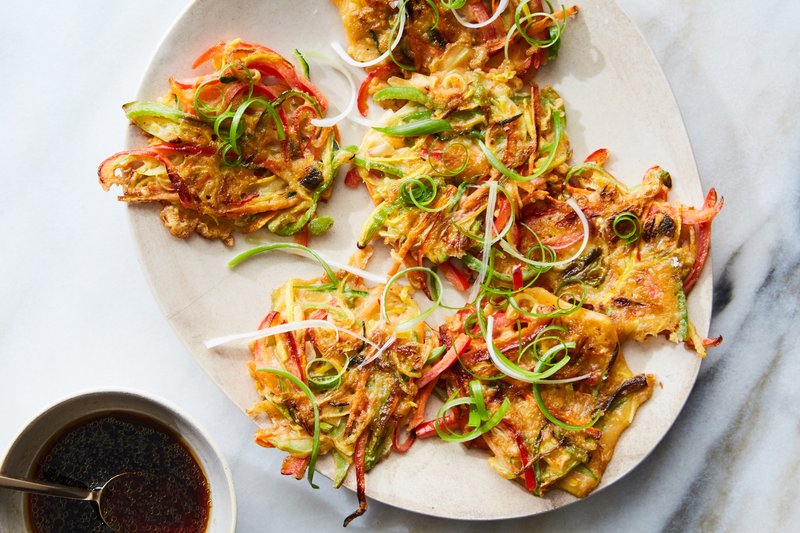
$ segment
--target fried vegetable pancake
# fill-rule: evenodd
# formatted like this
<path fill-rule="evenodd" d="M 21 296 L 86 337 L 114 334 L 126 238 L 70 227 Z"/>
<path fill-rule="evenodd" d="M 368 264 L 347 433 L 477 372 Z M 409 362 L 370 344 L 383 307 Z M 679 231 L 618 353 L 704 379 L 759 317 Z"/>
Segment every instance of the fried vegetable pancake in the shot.
<path fill-rule="evenodd" d="M 311 280 L 292 280 L 274 291 L 272 310 L 261 324 L 261 329 L 286 323 L 300 323 L 298 329 L 255 341 L 251 345 L 252 357 L 250 372 L 263 399 L 249 411 L 255 418 L 266 413 L 271 421 L 270 427 L 256 431 L 256 442 L 262 446 L 279 448 L 289 454 L 284 461 L 282 472 L 300 478 L 318 454 L 332 454 L 336 467 L 334 488 L 342 484 L 351 466 L 355 465 L 360 507 L 345 521 L 345 525 L 366 510 L 364 473 L 372 469 L 393 448 L 404 450 L 395 435 L 416 408 L 417 382 L 432 351 L 438 346 L 438 335 L 422 322 L 406 331 L 397 331 L 394 326 L 417 317 L 419 313 L 411 288 L 394 285 L 387 292 L 384 303 L 390 322 L 382 321 L 379 301 L 383 287 L 369 289 L 351 275 L 340 275 L 332 281 L 329 276 Z M 326 321 L 334 327 L 313 329 L 301 326 L 304 320 Z M 286 372 L 308 388 L 309 395 L 285 377 Z M 319 428 L 318 444 L 314 442 L 315 423 Z M 283 376 L 269 371 L 283 371 Z"/>
<path fill-rule="evenodd" d="M 631 423 L 638 408 L 652 393 L 654 376 L 631 374 L 622 355 L 614 323 L 605 315 L 584 309 L 573 309 L 570 313 L 559 315 L 558 311 L 572 306 L 541 288 L 531 288 L 517 294 L 521 312 L 510 307 L 503 311 L 492 311 L 493 350 L 502 354 L 528 375 L 540 374 L 544 377 L 522 381 L 499 372 L 489 353 L 487 340 L 471 329 L 469 317 L 474 308 L 465 310 L 452 317 L 442 331 L 449 343 L 464 346 L 463 339 L 471 339 L 458 358 L 439 378 L 445 384 L 450 403 L 474 395 L 476 386 L 486 410 L 494 414 L 506 403 L 504 417 L 494 427 L 467 442 L 490 453 L 489 463 L 503 477 L 520 481 L 531 492 L 539 496 L 556 486 L 578 497 L 585 497 L 598 485 L 621 434 Z M 440 434 L 457 434 L 473 426 L 475 403 L 446 409 L 447 415 L 436 422 Z M 558 368 L 557 372 L 547 375 L 550 368 Z"/>
<path fill-rule="evenodd" d="M 590 236 L 582 254 L 574 260 L 541 273 L 536 284 L 554 292 L 566 284 L 579 284 L 584 307 L 606 314 L 612 319 L 621 338 L 632 338 L 640 342 L 651 335 L 668 334 L 673 342 L 686 341 L 702 356 L 710 342 L 700 339 L 688 317 L 686 295 L 696 280 L 708 254 L 710 223 L 722 206 L 713 188 L 701 210 L 666 201 L 672 182 L 670 175 L 658 166 L 648 170 L 639 186 L 630 188 L 617 180 L 603 168 L 607 155 L 606 150 L 599 150 L 585 163 L 571 168 L 561 192 L 523 206 L 519 222 L 526 230 L 519 233 L 515 247 L 521 252 L 545 245 L 557 250 L 560 257 L 570 257 L 579 249 L 582 233 L 581 224 L 572 208 L 565 204 L 564 198 L 574 198 L 589 222 Z M 498 259 L 496 267 L 508 270 L 510 257 Z"/>
<path fill-rule="evenodd" d="M 184 238 L 194 233 L 233 245 L 233 232 L 250 233 L 264 227 L 279 235 L 290 235 L 301 231 L 315 214 L 318 201 L 327 197 L 342 159 L 337 156 L 336 129 L 315 124 L 324 115 L 327 104 L 325 97 L 283 57 L 263 46 L 234 40 L 217 44 L 199 57 L 193 67 L 210 62 L 215 72 L 184 80 L 170 79 L 170 93 L 159 102 L 133 102 L 123 106 L 128 117 L 148 138 L 148 147 L 118 153 L 105 160 L 98 170 L 101 185 L 106 191 L 115 184 L 123 187 L 120 200 L 128 202 L 158 202 L 162 204 L 161 221 L 174 236 Z"/>
<path fill-rule="evenodd" d="M 497 66 L 505 60 L 506 66 L 522 76 L 532 73 L 557 54 L 560 37 L 567 19 L 577 13 L 577 6 L 554 11 L 545 8 L 541 0 L 514 0 L 498 3 L 487 0 L 457 0 L 449 2 L 433 0 L 333 0 L 340 12 L 350 45 L 348 54 L 359 62 L 369 62 L 391 50 L 391 55 L 381 63 L 395 65 L 399 70 L 420 72 L 424 74 Z M 496 10 L 503 10 L 495 17 Z M 469 27 L 483 24 L 480 28 Z"/>
<path fill-rule="evenodd" d="M 567 169 L 564 163 L 572 155 L 564 128 L 566 119 L 561 98 L 551 88 L 523 90 L 522 81 L 509 70 L 473 71 L 458 70 L 430 76 L 416 74 L 407 80 L 392 77 L 386 90 L 376 93 L 376 98 L 383 94 L 394 95 L 395 109 L 386 120 L 387 127 L 374 129 L 366 134 L 354 158 L 358 175 L 366 184 L 376 208 L 361 228 L 358 245 L 363 246 L 379 236 L 395 250 L 396 260 L 418 265 L 423 258 L 438 264 L 464 256 L 469 249 L 480 248 L 481 226 L 486 208 L 487 189 L 478 185 L 498 177 L 483 150 L 503 151 L 502 163 L 508 167 L 530 169 L 532 180 L 507 184 L 501 203 L 504 208 L 542 195 L 545 182 L 562 180 Z"/>

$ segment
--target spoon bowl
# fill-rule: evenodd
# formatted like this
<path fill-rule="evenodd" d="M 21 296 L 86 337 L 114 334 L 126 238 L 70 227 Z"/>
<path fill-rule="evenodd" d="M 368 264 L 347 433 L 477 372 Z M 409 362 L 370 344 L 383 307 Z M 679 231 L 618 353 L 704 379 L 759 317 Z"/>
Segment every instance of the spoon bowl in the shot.
<path fill-rule="evenodd" d="M 144 416 L 158 421 L 180 437 L 184 444 L 192 453 L 208 482 L 210 509 L 206 533 L 234 533 L 236 529 L 236 501 L 231 473 L 221 452 L 202 429 L 177 407 L 161 399 L 137 391 L 113 389 L 102 389 L 77 394 L 57 402 L 46 408 L 25 426 L 4 453 L 0 448 L 0 474 L 17 479 L 50 479 L 56 482 L 94 487 L 96 482 L 105 480 L 120 472 L 150 472 L 162 484 L 169 480 L 170 468 L 154 468 L 153 460 L 147 455 L 134 464 L 105 469 L 87 477 L 75 469 L 60 475 L 39 471 L 41 461 L 53 442 L 78 421 L 110 412 Z M 58 527 L 48 529 L 43 518 L 57 516 L 45 514 L 51 509 L 68 510 L 69 519 L 90 521 L 105 527 L 92 504 L 27 495 L 20 491 L 0 489 L 0 532 L 32 531 L 37 528 L 43 531 L 61 531 Z M 103 451 L 96 455 L 120 454 L 120 449 L 107 450 L 100 445 Z M 80 526 L 89 531 L 91 523 L 87 523 Z M 185 532 L 188 528 L 174 530 Z"/>
<path fill-rule="evenodd" d="M 164 478 L 143 473 L 125 472 L 114 476 L 97 488 L 89 489 L 46 482 L 26 480 L 0 475 L 0 487 L 40 495 L 92 502 L 97 506 L 101 519 L 115 531 L 135 533 L 140 530 L 156 533 L 173 531 L 177 524 L 181 523 L 194 508 L 188 502 L 190 496 L 183 487 Z"/>

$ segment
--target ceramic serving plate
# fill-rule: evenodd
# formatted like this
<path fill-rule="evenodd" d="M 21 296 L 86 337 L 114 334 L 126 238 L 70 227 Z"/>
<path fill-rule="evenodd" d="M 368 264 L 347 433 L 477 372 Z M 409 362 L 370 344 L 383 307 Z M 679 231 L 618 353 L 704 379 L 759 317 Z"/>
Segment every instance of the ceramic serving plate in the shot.
<path fill-rule="evenodd" d="M 611 150 L 610 171 L 629 184 L 638 183 L 648 167 L 658 164 L 672 173 L 674 188 L 671 198 L 697 206 L 703 202 L 699 176 L 679 110 L 663 74 L 643 38 L 623 11 L 610 0 L 581 0 L 579 15 L 569 23 L 558 60 L 543 69 L 536 81 L 554 86 L 566 100 L 569 135 L 576 163 L 601 146 Z M 195 236 L 186 240 L 175 239 L 161 226 L 156 207 L 136 206 L 129 208 L 132 230 L 142 265 L 164 313 L 199 364 L 243 411 L 259 400 L 246 370 L 249 353 L 245 345 L 207 350 L 202 343 L 204 339 L 255 329 L 269 308 L 271 290 L 290 278 L 319 276 L 316 263 L 280 254 L 260 256 L 231 272 L 226 261 L 250 246 L 240 235 L 234 249 Z M 466 519 L 492 519 L 532 515 L 567 505 L 576 498 L 557 490 L 540 499 L 531 495 L 519 485 L 501 478 L 490 468 L 483 453 L 433 439 L 418 441 L 406 455 L 390 455 L 367 476 L 367 496 L 395 506 L 436 516 Z M 174 25 L 155 55 L 138 94 L 138 99 L 154 99 L 166 92 L 168 76 L 190 76 L 193 59 L 215 42 L 238 37 L 265 45 L 290 58 L 292 50 L 329 52 L 332 39 L 346 43 L 337 10 L 331 2 L 320 0 L 196 0 Z M 627 343 L 622 347 L 633 371 L 656 374 L 660 384 L 621 439 L 600 487 L 608 486 L 635 467 L 657 445 L 681 411 L 695 381 L 700 361 L 693 353 L 657 338 L 643 344 Z M 365 192 L 339 186 L 321 212 L 336 218 L 335 228 L 311 244 L 330 258 L 345 261 L 355 250 L 356 234 L 372 206 Z M 709 264 L 689 299 L 691 318 L 701 334 L 707 333 L 710 320 L 712 285 Z M 347 101 L 341 80 L 312 64 L 312 80 L 326 91 L 334 107 Z M 359 144 L 363 127 L 345 122 L 340 127 L 344 144 Z M 130 147 L 141 146 L 144 140 L 131 128 Z M 332 464 L 322 460 L 318 467 L 324 475 L 332 473 Z"/>

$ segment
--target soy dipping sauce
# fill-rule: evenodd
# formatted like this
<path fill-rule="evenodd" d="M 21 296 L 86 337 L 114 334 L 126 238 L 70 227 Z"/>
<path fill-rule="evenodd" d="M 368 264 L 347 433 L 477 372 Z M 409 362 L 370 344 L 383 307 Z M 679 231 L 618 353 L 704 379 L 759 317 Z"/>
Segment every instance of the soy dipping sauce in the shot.
<path fill-rule="evenodd" d="M 49 442 L 37 458 L 33 473 L 36 479 L 80 487 L 95 488 L 121 472 L 140 472 L 150 483 L 141 496 L 129 495 L 126 501 L 134 516 L 142 517 L 133 526 L 126 528 L 129 533 L 153 530 L 147 520 L 151 506 L 160 508 L 157 532 L 192 533 L 206 532 L 211 506 L 208 481 L 192 452 L 178 435 L 155 419 L 136 413 L 114 411 L 95 414 L 80 420 L 64 429 Z M 30 526 L 35 533 L 106 533 L 114 531 L 103 522 L 95 505 L 85 502 L 38 495 L 27 495 L 27 507 Z"/>

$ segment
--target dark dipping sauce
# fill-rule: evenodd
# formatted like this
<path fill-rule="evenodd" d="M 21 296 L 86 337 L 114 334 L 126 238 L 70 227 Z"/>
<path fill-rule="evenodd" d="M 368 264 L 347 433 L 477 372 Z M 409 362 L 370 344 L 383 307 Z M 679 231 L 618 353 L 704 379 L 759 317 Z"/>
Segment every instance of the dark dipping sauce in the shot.
<path fill-rule="evenodd" d="M 206 531 L 211 505 L 208 481 L 193 454 L 177 434 L 156 420 L 141 414 L 115 411 L 95 414 L 70 425 L 51 440 L 37 458 L 33 471 L 34 479 L 93 489 L 122 472 L 142 473 L 142 486 L 133 488 L 126 494 L 115 494 L 113 504 L 125 509 L 125 514 L 133 517 L 133 523 L 127 524 L 122 531 L 130 532 L 147 531 L 189 533 Z M 39 533 L 105 533 L 113 531 L 101 519 L 96 504 L 48 496 L 29 495 L 27 501 L 29 520 L 33 531 Z"/>

